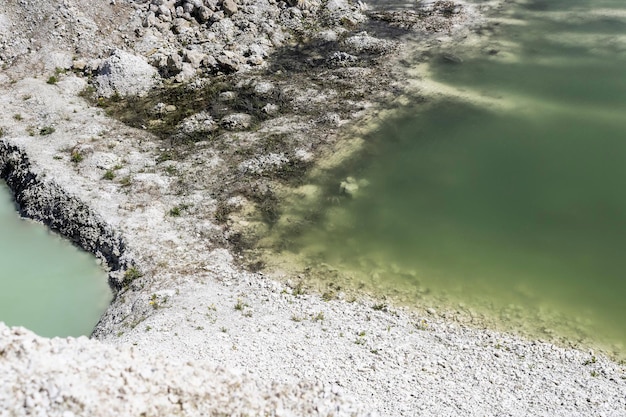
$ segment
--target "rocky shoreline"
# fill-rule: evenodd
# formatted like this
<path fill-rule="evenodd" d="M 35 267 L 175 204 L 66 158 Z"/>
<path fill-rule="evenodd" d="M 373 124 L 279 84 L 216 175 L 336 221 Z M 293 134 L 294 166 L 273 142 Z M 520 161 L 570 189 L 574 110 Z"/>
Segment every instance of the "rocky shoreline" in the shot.
<path fill-rule="evenodd" d="M 281 199 L 304 190 L 303 177 L 316 169 L 330 169 L 359 147 L 359 141 L 346 139 L 347 133 L 417 93 L 405 87 L 402 78 L 402 57 L 416 52 L 406 48 L 406 39 L 422 38 L 421 48 L 467 38 L 480 16 L 477 6 L 428 1 L 423 7 L 368 11 L 364 3 L 333 0 L 326 2 L 238 1 L 115 1 L 95 7 L 87 0 L 48 2 L 33 0 L 0 7 L 2 106 L 0 156 L 0 172 L 14 193 L 22 214 L 42 222 L 99 258 L 108 270 L 115 299 L 94 330 L 93 339 L 43 339 L 23 329 L 0 328 L 0 416 L 41 415 L 486 415 L 626 415 L 626 375 L 624 367 L 601 355 L 468 326 L 439 316 L 436 311 L 419 312 L 381 303 L 364 295 L 353 299 L 339 291 L 332 299 L 308 290 L 299 277 L 286 277 L 281 283 L 265 275 L 246 254 L 271 227 L 281 227 Z"/>

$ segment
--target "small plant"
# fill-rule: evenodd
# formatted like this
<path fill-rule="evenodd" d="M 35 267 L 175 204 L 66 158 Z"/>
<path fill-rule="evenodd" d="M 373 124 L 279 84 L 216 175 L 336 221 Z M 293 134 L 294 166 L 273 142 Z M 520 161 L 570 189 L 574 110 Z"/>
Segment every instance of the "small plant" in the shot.
<path fill-rule="evenodd" d="M 39 134 L 43 136 L 48 135 L 49 135 L 55 132 L 55 128 L 51 126 L 47 126 L 43 127 L 39 130 Z"/>
<path fill-rule="evenodd" d="M 291 320 L 295 322 L 301 322 L 302 320 L 302 318 L 294 314 L 294 315 L 291 316 Z"/>
<path fill-rule="evenodd" d="M 600 374 L 596 371 L 595 370 L 591 371 L 590 375 L 593 377 L 598 377 L 599 375 Z"/>
<path fill-rule="evenodd" d="M 234 309 L 238 311 L 243 311 L 243 310 L 247 305 L 240 300 L 242 299 L 238 299 L 236 305 L 235 303 Z"/>
<path fill-rule="evenodd" d="M 181 210 L 179 206 L 175 206 L 174 208 L 170 209 L 169 214 L 170 216 L 175 217 L 179 217 L 181 214 Z"/>
<path fill-rule="evenodd" d="M 326 318 L 325 317 L 323 312 L 319 312 L 316 316 L 315 314 L 312 318 L 312 321 L 316 322 L 318 321 L 322 321 Z"/>
<path fill-rule="evenodd" d="M 135 267 L 134 266 L 129 268 L 125 271 L 122 283 L 123 286 L 126 287 L 135 280 L 141 277 L 142 275 L 140 271 Z"/>
<path fill-rule="evenodd" d="M 322 294 L 322 299 L 327 302 L 332 300 L 336 298 L 336 295 L 334 291 L 330 290 Z"/>
<path fill-rule="evenodd" d="M 373 310 L 380 311 L 388 312 L 388 308 L 386 304 L 382 303 L 378 304 L 375 304 L 372 306 Z"/>
<path fill-rule="evenodd" d="M 72 163 L 77 164 L 83 161 L 84 157 L 79 151 L 75 150 L 74 149 L 71 153 L 70 159 Z"/>
<path fill-rule="evenodd" d="M 415 327 L 420 330 L 427 330 L 428 328 L 428 324 L 426 320 L 422 319 L 415 323 Z"/>
<path fill-rule="evenodd" d="M 158 297 L 156 294 L 152 294 L 151 297 L 149 304 L 152 305 L 152 306 L 155 310 L 160 308 L 161 306 L 159 302 Z"/>
<path fill-rule="evenodd" d="M 359 338 L 357 338 L 354 343 L 358 345 L 364 345 L 366 343 L 365 339 Z"/>
<path fill-rule="evenodd" d="M 145 331 L 147 332 L 151 330 L 152 328 L 152 327 L 148 325 L 147 327 L 146 325 Z"/>
<path fill-rule="evenodd" d="M 359 337 L 364 337 L 366 334 L 366 332 L 364 331 L 360 331 L 358 334 Z"/>
<path fill-rule="evenodd" d="M 130 176 L 126 176 L 121 179 L 120 180 L 120 185 L 123 187 L 129 187 L 131 184 L 131 178 Z"/>
<path fill-rule="evenodd" d="M 46 82 L 49 84 L 53 85 L 57 83 L 58 82 L 58 78 L 55 76 L 50 76 Z"/>
<path fill-rule="evenodd" d="M 3 137 L 6 133 L 5 129 L 4 127 L 0 127 L 0 137 Z"/>
<path fill-rule="evenodd" d="M 296 296 L 303 295 L 305 294 L 305 290 L 304 285 L 302 281 L 299 281 L 292 289 L 292 295 Z"/>
<path fill-rule="evenodd" d="M 107 170 L 103 176 L 102 178 L 110 181 L 114 179 L 115 178 L 115 174 L 114 171 L 110 170 Z"/>
<path fill-rule="evenodd" d="M 221 332 L 226 333 L 227 333 L 228 329 L 225 327 L 221 327 L 220 330 Z"/>
<path fill-rule="evenodd" d="M 30 100 L 28 99 L 32 98 L 32 95 L 28 94 L 22 96 L 22 100 L 25 101 Z"/>
<path fill-rule="evenodd" d="M 19 121 L 23 120 L 23 116 L 22 115 L 18 113 L 19 114 L 14 114 L 13 116 L 14 120 Z"/>
<path fill-rule="evenodd" d="M 594 356 L 592 356 L 591 359 L 586 360 L 583 364 L 586 366 L 586 365 L 595 364 L 597 362 L 597 358 Z"/>

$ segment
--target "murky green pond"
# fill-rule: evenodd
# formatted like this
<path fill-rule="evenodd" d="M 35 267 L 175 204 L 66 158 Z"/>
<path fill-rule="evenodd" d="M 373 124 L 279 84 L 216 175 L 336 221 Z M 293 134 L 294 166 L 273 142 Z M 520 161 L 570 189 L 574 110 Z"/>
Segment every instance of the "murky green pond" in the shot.
<path fill-rule="evenodd" d="M 414 298 L 409 303 L 447 302 L 449 306 L 462 307 L 508 328 L 520 327 L 534 335 L 548 335 L 590 345 L 600 345 L 621 355 L 626 351 L 626 67 L 626 7 L 622 1 L 558 0 L 534 0 L 516 6 L 505 16 L 516 23 L 500 23 L 498 43 L 480 52 L 450 51 L 464 60 L 461 64 L 437 58 L 429 65 L 436 81 L 492 100 L 493 104 L 485 107 L 448 98 L 428 107 L 418 106 L 410 116 L 389 122 L 368 141 L 366 156 L 340 175 L 351 175 L 361 184 L 354 198 L 331 198 L 324 218 L 303 233 L 289 238 L 286 252 L 305 254 L 312 268 L 321 266 L 382 288 L 397 288 Z M 340 178 L 330 185 L 337 188 Z"/>
<path fill-rule="evenodd" d="M 111 293 L 107 283 L 107 276 L 97 264 L 94 257 L 78 250 L 66 241 L 51 233 L 43 226 L 19 218 L 5 185 L 0 182 L 0 320 L 11 326 L 24 326 L 43 336 L 72 336 L 89 335 L 110 301 Z"/>

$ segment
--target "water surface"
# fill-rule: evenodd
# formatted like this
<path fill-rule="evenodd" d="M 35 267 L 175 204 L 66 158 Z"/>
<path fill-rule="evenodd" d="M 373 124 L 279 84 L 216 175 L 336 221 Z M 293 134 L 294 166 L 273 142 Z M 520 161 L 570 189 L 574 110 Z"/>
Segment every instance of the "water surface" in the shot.
<path fill-rule="evenodd" d="M 89 335 L 110 301 L 111 294 L 104 271 L 97 265 L 94 257 L 77 249 L 61 238 L 51 233 L 42 225 L 21 219 L 18 215 L 5 185 L 0 182 L 0 320 L 11 326 L 23 326 L 43 336 L 72 336 Z"/>
<path fill-rule="evenodd" d="M 426 303 L 429 297 L 462 306 L 510 326 L 522 326 L 535 335 L 555 335 L 576 342 L 601 346 L 623 355 L 626 348 L 626 301 L 626 70 L 626 8 L 618 1 L 532 1 L 509 10 L 507 16 L 519 24 L 501 25 L 494 45 L 479 52 L 450 50 L 463 59 L 462 65 L 434 58 L 429 67 L 436 81 L 492 99 L 495 104 L 486 108 L 466 101 L 442 100 L 430 106 L 419 106 L 406 117 L 388 122 L 369 141 L 364 157 L 340 175 L 350 175 L 363 184 L 354 198 L 332 198 L 323 220 L 303 233 L 289 237 L 288 252 L 305 254 L 312 268 L 323 265 L 361 281 L 371 280 L 382 288 L 397 288 L 413 297 L 410 303 Z M 324 185 L 338 189 L 339 178 Z"/>

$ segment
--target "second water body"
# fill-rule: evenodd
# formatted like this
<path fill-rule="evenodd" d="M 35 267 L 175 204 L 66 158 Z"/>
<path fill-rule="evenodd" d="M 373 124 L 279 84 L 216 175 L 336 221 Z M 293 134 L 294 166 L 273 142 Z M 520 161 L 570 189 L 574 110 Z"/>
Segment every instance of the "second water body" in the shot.
<path fill-rule="evenodd" d="M 96 263 L 94 257 L 73 247 L 70 243 L 53 234 L 42 225 L 20 218 L 10 197 L 9 189 L 0 182 L 0 320 L 11 326 L 23 326 L 43 336 L 53 337 L 89 335 L 111 299 L 111 291 L 107 283 L 107 275 Z"/>
<path fill-rule="evenodd" d="M 618 1 L 534 1 L 519 4 L 506 15 L 520 22 L 501 31 L 504 48 L 493 55 L 465 56 L 462 66 L 435 60 L 430 67 L 436 81 L 507 102 L 502 109 L 482 107 L 452 100 L 444 101 L 383 127 L 371 140 L 366 157 L 351 168 L 350 174 L 369 182 L 353 200 L 333 201 L 320 224 L 291 239 L 291 249 L 309 257 L 311 265 L 331 265 L 349 276 L 377 280 L 381 286 L 424 295 L 485 313 L 500 323 L 516 325 L 515 319 L 527 321 L 522 325 L 534 335 L 551 335 L 590 345 L 598 344 L 622 357 L 626 348 L 626 304 L 622 296 L 626 288 L 626 163 L 626 80 L 623 75 L 626 64 L 626 11 Z"/>

